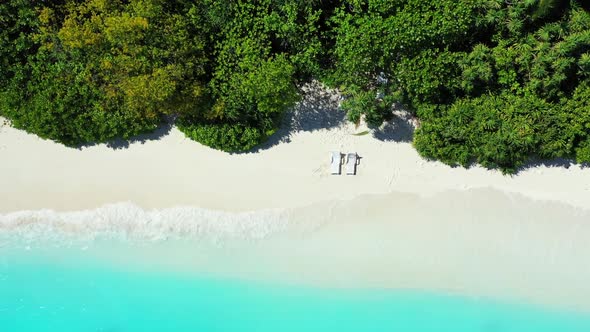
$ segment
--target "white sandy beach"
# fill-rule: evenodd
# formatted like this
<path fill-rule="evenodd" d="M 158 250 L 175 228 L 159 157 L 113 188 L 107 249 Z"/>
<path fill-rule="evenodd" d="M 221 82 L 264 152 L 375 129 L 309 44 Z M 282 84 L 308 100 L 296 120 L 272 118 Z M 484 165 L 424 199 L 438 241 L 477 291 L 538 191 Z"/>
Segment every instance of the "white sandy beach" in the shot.
<path fill-rule="evenodd" d="M 153 268 L 170 267 L 255 279 L 267 278 L 293 282 L 308 282 L 337 287 L 374 287 L 421 288 L 513 299 L 590 311 L 590 171 L 579 166 L 532 166 L 513 177 L 476 167 L 467 170 L 421 159 L 411 145 L 412 122 L 398 119 L 377 132 L 362 136 L 352 135 L 365 130 L 344 122 L 344 114 L 337 109 L 337 95 L 310 94 L 286 119 L 287 125 L 256 153 L 230 155 L 204 147 L 188 139 L 175 128 L 116 149 L 103 145 L 71 149 L 6 126 L 0 127 L 0 232 L 13 232 L 35 244 L 37 237 L 54 229 L 69 236 L 81 236 L 103 232 L 122 232 L 126 238 L 165 239 L 172 236 L 213 240 L 222 247 L 205 245 L 212 241 L 195 241 L 193 250 L 158 251 L 120 260 L 125 266 L 132 262 Z M 362 157 L 357 176 L 329 176 L 329 151 L 356 152 Z M 113 257 L 119 253 L 99 251 L 92 254 Z M 118 204 L 92 210 L 112 202 Z M 39 212 L 21 211 L 47 209 Z"/>
<path fill-rule="evenodd" d="M 105 145 L 71 149 L 6 126 L 0 127 L 0 212 L 48 208 L 63 210 L 89 209 L 109 203 L 129 201 L 147 208 L 158 208 L 182 205 L 236 211 L 303 206 L 318 201 L 352 198 L 361 194 L 399 192 L 405 192 L 428 196 L 441 191 L 491 187 L 503 191 L 520 193 L 534 198 L 560 201 L 580 207 L 590 208 L 590 172 L 575 164 L 569 167 L 533 166 L 512 177 L 477 167 L 469 169 L 452 168 L 438 162 L 429 162 L 422 159 L 410 144 L 412 128 L 410 122 L 397 119 L 376 133 L 362 136 L 352 135 L 364 130 L 346 122 L 343 113 L 337 109 L 337 95 L 323 95 L 314 90 L 286 120 L 287 125 L 256 153 L 228 154 L 210 149 L 188 139 L 176 129 L 166 130 L 119 148 L 111 148 Z M 329 152 L 333 150 L 358 153 L 362 157 L 357 176 L 329 176 Z"/>

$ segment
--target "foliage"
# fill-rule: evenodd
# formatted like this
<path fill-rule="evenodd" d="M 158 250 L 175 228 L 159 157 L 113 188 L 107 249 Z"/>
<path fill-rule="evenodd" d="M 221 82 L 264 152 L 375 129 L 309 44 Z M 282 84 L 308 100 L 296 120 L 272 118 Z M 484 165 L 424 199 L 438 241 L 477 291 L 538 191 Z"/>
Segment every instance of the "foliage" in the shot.
<path fill-rule="evenodd" d="M 416 133 L 414 142 L 417 149 L 425 157 L 439 159 L 450 164 L 468 165 L 474 161 L 488 167 L 499 168 L 506 172 L 514 172 L 530 157 L 552 158 L 561 157 L 575 157 L 578 162 L 587 162 L 590 150 L 589 137 L 590 132 L 588 94 L 588 52 L 590 48 L 590 14 L 573 4 L 557 21 L 540 24 L 539 17 L 530 18 L 528 23 L 523 13 L 535 8 L 523 3 L 520 9 L 500 7 L 494 10 L 504 12 L 495 16 L 521 17 L 522 21 L 517 30 L 511 21 L 494 22 L 492 42 L 476 44 L 463 58 L 458 59 L 460 69 L 460 89 L 454 93 L 454 97 L 446 101 L 428 101 L 432 106 L 421 105 L 416 109 L 423 125 Z M 527 27 L 536 18 L 538 27 Z M 547 2 L 541 2 L 539 6 L 546 6 Z M 457 88 L 456 84 L 446 85 Z"/>
<path fill-rule="evenodd" d="M 358 123 L 363 115 L 368 125 L 375 127 L 379 126 L 383 121 L 391 113 L 389 109 L 390 103 L 386 100 L 377 97 L 373 91 L 357 91 L 342 103 L 342 108 L 347 111 L 348 118 L 351 122 Z"/>
<path fill-rule="evenodd" d="M 29 72 L 21 72 L 13 77 L 3 95 L 11 97 L 2 104 L 2 113 L 9 118 L 16 127 L 27 129 L 43 137 L 55 140 L 68 145 L 107 140 L 117 137 L 127 138 L 142 132 L 155 129 L 163 115 L 196 107 L 201 97 L 202 85 L 199 78 L 204 75 L 207 62 L 204 52 L 205 41 L 200 36 L 188 37 L 189 30 L 197 28 L 181 14 L 167 10 L 162 1 L 156 0 L 133 1 L 126 3 L 116 0 L 91 0 L 80 3 L 70 2 L 58 7 L 43 7 L 39 9 L 37 28 L 23 38 L 37 46 L 37 51 L 25 59 Z"/>
<path fill-rule="evenodd" d="M 228 152 L 237 152 L 252 149 L 262 141 L 265 137 L 259 128 L 246 126 L 237 124 L 205 124 L 192 122 L 184 125 L 181 120 L 179 127 L 188 137 L 210 147 Z"/>
<path fill-rule="evenodd" d="M 532 155 L 536 154 L 551 158 L 556 154 L 566 153 L 571 149 L 572 140 L 563 139 L 557 130 L 547 130 L 559 124 L 559 116 L 551 104 L 533 95 L 518 96 L 511 94 L 497 95 L 486 95 L 472 99 L 462 99 L 449 106 L 436 110 L 436 117 L 427 121 L 419 128 L 414 142 L 416 147 L 425 157 L 437 159 L 452 165 L 467 166 L 474 162 L 490 168 L 499 168 L 505 172 L 514 172 Z"/>
<path fill-rule="evenodd" d="M 21 70 L 28 57 L 35 52 L 35 46 L 30 39 L 25 36 L 37 30 L 38 23 L 37 14 L 34 8 L 28 0 L 13 0 L 0 4 L 0 89 L 4 89 L 8 81 Z"/>
<path fill-rule="evenodd" d="M 421 121 L 413 142 L 423 156 L 465 166 L 475 163 L 513 173 L 531 157 L 547 158 L 564 157 L 590 163 L 590 9 L 586 0 L 536 0 L 516 1 L 494 0 L 259 0 L 255 1 L 213 0 L 190 1 L 180 0 L 6 0 L 0 4 L 0 113 L 15 126 L 69 145 L 123 138 L 155 129 L 165 117 L 178 119 L 177 124 L 186 135 L 209 146 L 226 151 L 247 151 L 276 131 L 284 111 L 298 100 L 296 84 L 314 77 L 341 89 L 346 98 L 342 105 L 352 122 L 366 121 L 372 127 L 390 119 L 393 102 L 405 104 Z"/>
<path fill-rule="evenodd" d="M 562 100 L 563 107 L 561 108 L 569 112 L 563 112 L 565 118 L 560 131 L 566 133 L 574 143 L 572 147 L 577 162 L 584 163 L 590 163 L 590 82 L 587 81 L 575 89 L 572 98 Z"/>
<path fill-rule="evenodd" d="M 287 28 L 281 28 L 275 10 L 273 1 L 263 1 L 256 3 L 210 1 L 208 17 L 214 22 L 217 39 L 215 46 L 215 62 L 208 90 L 212 99 L 212 106 L 199 113 L 194 112 L 183 117 L 179 124 L 180 128 L 192 138 L 206 145 L 229 151 L 242 151 L 251 149 L 254 145 L 262 142 L 267 133 L 274 132 L 284 110 L 297 100 L 297 93 L 293 80 L 297 68 L 285 53 L 280 52 L 283 48 L 296 47 Z M 282 38 L 292 42 L 278 43 L 279 49 L 273 48 L 272 31 L 276 38 Z M 288 11 L 294 10 L 294 2 L 287 2 L 283 5 L 287 15 L 296 15 Z M 303 61 L 295 51 L 293 55 L 294 62 Z M 265 15 L 270 11 L 271 16 Z"/>

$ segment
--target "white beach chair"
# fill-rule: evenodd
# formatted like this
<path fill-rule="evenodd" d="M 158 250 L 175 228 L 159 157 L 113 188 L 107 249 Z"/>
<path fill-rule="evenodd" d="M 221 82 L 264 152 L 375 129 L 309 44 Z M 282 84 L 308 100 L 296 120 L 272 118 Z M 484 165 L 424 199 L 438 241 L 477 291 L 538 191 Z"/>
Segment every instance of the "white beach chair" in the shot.
<path fill-rule="evenodd" d="M 342 160 L 342 156 L 340 152 L 335 151 L 331 151 L 331 174 L 334 175 L 340 175 L 341 171 Z"/>
<path fill-rule="evenodd" d="M 356 175 L 356 166 L 358 165 L 359 161 L 358 154 L 356 153 L 349 153 L 347 154 L 346 163 L 346 174 L 349 175 Z"/>

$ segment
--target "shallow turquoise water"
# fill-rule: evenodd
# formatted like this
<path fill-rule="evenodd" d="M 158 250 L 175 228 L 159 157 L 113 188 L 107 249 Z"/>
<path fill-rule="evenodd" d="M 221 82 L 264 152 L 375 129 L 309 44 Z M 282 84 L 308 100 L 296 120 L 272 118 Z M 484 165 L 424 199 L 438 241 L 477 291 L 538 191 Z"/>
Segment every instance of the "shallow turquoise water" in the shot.
<path fill-rule="evenodd" d="M 536 332 L 590 332 L 590 316 L 545 311 L 531 307 L 502 304 L 467 298 L 451 297 L 418 292 L 383 290 L 335 290 L 273 285 L 201 278 L 177 273 L 159 273 L 136 269 L 126 269 L 92 261 L 62 257 L 57 261 L 45 259 L 22 253 L 17 256 L 7 255 L 0 257 L 0 332 L 56 331 L 63 332 L 107 331 L 111 332 L 188 331 L 286 331 L 400 331 L 423 332 L 429 331 Z"/>

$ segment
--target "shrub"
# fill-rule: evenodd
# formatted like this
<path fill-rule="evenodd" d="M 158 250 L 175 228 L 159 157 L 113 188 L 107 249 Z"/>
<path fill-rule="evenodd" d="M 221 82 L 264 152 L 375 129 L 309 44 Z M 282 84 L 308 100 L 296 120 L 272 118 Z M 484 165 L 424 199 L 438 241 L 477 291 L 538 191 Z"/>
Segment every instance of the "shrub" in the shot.
<path fill-rule="evenodd" d="M 266 138 L 259 128 L 237 124 L 206 124 L 197 122 L 193 123 L 181 120 L 178 124 L 179 129 L 188 137 L 202 144 L 212 148 L 228 152 L 237 152 L 246 151 L 251 149 L 262 142 Z"/>
<path fill-rule="evenodd" d="M 559 125 L 558 120 L 554 115 L 556 106 L 532 95 L 519 96 L 505 94 L 500 96 L 488 95 L 472 99 L 462 99 L 447 107 L 439 109 L 440 115 L 423 121 L 414 138 L 414 145 L 424 157 L 440 160 L 448 164 L 467 166 L 472 162 L 476 162 L 487 168 L 499 168 L 505 173 L 513 173 L 529 158 L 544 150 L 545 155 L 562 155 L 571 152 L 571 147 L 566 144 L 548 144 L 558 141 L 564 133 L 550 129 Z"/>

